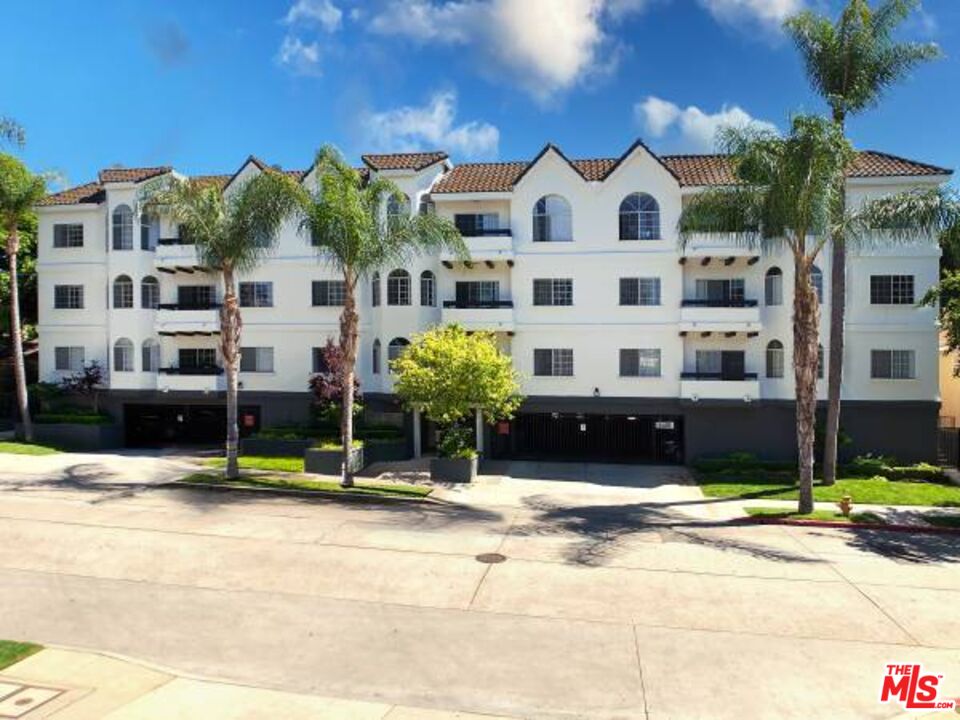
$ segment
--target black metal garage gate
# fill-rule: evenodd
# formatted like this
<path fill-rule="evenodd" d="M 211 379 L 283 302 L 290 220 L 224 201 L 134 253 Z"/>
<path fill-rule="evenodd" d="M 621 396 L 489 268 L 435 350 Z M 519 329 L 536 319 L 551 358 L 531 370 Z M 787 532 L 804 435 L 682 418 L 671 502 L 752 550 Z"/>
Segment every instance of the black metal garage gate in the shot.
<path fill-rule="evenodd" d="M 129 404 L 124 406 L 125 439 L 127 447 L 141 447 L 196 444 L 215 445 L 225 442 L 226 426 L 226 409 L 224 405 L 178 404 Z M 259 430 L 260 416 L 260 406 L 239 406 L 238 421 L 241 438 Z"/>
<path fill-rule="evenodd" d="M 511 423 L 495 426 L 491 452 L 495 458 L 578 460 L 584 461 L 618 462 L 683 463 L 682 418 L 676 417 L 592 414 L 530 413 L 518 415 Z"/>

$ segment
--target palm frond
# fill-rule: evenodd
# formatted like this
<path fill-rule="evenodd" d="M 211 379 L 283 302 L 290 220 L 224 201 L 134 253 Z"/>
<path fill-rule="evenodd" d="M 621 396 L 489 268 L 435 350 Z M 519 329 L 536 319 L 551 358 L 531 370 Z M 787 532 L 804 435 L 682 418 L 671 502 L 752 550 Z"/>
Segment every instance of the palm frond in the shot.
<path fill-rule="evenodd" d="M 847 213 L 845 220 L 847 241 L 863 246 L 894 243 L 909 243 L 929 241 L 943 236 L 950 237 L 960 232 L 960 200 L 955 192 L 946 188 L 931 188 L 904 192 L 869 201 Z"/>
<path fill-rule="evenodd" d="M 0 116 L 0 140 L 21 148 L 25 145 L 26 139 L 26 134 L 24 128 L 11 118 Z"/>

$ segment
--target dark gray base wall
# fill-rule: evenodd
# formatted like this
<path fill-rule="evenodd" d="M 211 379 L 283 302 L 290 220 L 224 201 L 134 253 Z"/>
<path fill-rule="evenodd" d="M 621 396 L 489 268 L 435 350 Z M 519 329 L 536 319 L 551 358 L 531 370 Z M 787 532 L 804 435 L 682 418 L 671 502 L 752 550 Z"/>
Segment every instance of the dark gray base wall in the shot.
<path fill-rule="evenodd" d="M 286 392 L 257 392 L 241 390 L 239 394 L 239 406 L 260 406 L 260 427 L 306 423 L 310 420 L 311 394 L 307 392 L 298 393 Z M 215 393 L 173 392 L 110 390 L 101 395 L 101 406 L 119 422 L 123 422 L 123 408 L 124 404 L 191 405 L 225 405 L 225 394 L 221 392 Z"/>

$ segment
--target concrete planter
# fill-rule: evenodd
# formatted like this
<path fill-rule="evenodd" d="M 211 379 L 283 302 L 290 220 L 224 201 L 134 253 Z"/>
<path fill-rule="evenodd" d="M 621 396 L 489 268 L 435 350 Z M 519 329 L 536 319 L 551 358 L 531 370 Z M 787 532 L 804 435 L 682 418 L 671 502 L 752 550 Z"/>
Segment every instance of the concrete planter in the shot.
<path fill-rule="evenodd" d="M 241 439 L 240 449 L 242 455 L 278 457 L 301 456 L 315 441 L 311 439 L 286 440 L 282 439 L 258 438 L 251 438 Z"/>
<path fill-rule="evenodd" d="M 64 423 L 35 423 L 33 427 L 34 435 L 34 441 L 39 444 L 46 444 L 67 450 L 82 451 L 92 451 L 119 448 L 124 447 L 124 434 L 123 427 L 117 424 L 95 425 Z M 22 438 L 22 426 L 17 424 L 17 436 Z"/>
<path fill-rule="evenodd" d="M 340 475 L 341 471 L 342 453 L 339 449 L 335 450 L 323 450 L 309 447 L 304 453 L 304 462 L 305 472 L 326 475 Z M 364 448 L 354 448 L 350 455 L 350 471 L 355 473 L 364 468 Z"/>
<path fill-rule="evenodd" d="M 463 458 L 432 458 L 430 464 L 431 481 L 439 482 L 470 483 L 477 477 L 478 459 L 474 457 L 469 459 Z"/>
<path fill-rule="evenodd" d="M 410 459 L 412 455 L 405 438 L 399 438 L 395 440 L 377 441 L 365 440 L 364 449 L 364 459 L 367 466 L 379 462 L 395 462 Z"/>

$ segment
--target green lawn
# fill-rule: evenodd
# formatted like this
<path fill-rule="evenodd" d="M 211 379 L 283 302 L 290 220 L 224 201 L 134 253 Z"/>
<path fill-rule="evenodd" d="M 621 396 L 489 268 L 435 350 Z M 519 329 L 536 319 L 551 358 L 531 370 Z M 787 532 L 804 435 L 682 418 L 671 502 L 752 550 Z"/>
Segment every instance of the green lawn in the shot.
<path fill-rule="evenodd" d="M 41 650 L 42 646 L 30 643 L 0 640 L 0 670 L 12 665 Z"/>
<path fill-rule="evenodd" d="M 223 484 L 244 487 L 261 487 L 321 491 L 354 495 L 370 495 L 384 497 L 404 497 L 416 499 L 423 499 L 433 491 L 431 487 L 404 484 L 378 483 L 359 481 L 351 488 L 342 488 L 338 482 L 317 480 L 295 475 L 246 475 L 235 481 L 226 481 L 219 475 L 211 473 L 196 473 L 180 478 L 180 482 L 197 483 Z"/>
<path fill-rule="evenodd" d="M 57 448 L 32 443 L 14 442 L 4 441 L 0 443 L 0 453 L 28 455 L 36 455 L 34 456 L 56 454 L 60 452 Z"/>
<path fill-rule="evenodd" d="M 815 501 L 836 502 L 846 495 L 850 495 L 855 504 L 903 505 L 950 507 L 960 507 L 960 487 L 926 482 L 891 481 L 875 478 L 849 478 L 838 480 L 834 486 L 814 485 L 814 497 Z M 735 497 L 786 500 L 798 500 L 798 491 L 794 481 L 780 477 L 762 474 L 758 477 L 745 473 L 741 475 L 726 475 L 718 473 L 698 474 L 697 480 L 705 496 L 729 498 Z"/>
<path fill-rule="evenodd" d="M 304 473 L 304 457 L 294 457 L 240 456 L 239 461 L 239 468 L 244 469 L 262 470 L 266 471 Z M 210 467 L 223 468 L 225 464 L 225 458 L 213 458 L 204 463 Z"/>
<path fill-rule="evenodd" d="M 838 511 L 828 510 L 815 510 L 811 513 L 802 514 L 778 507 L 747 507 L 745 509 L 748 515 L 755 517 L 763 517 L 798 520 L 811 520 L 844 523 L 886 524 L 884 520 L 872 512 L 852 512 L 849 518 Z"/>

